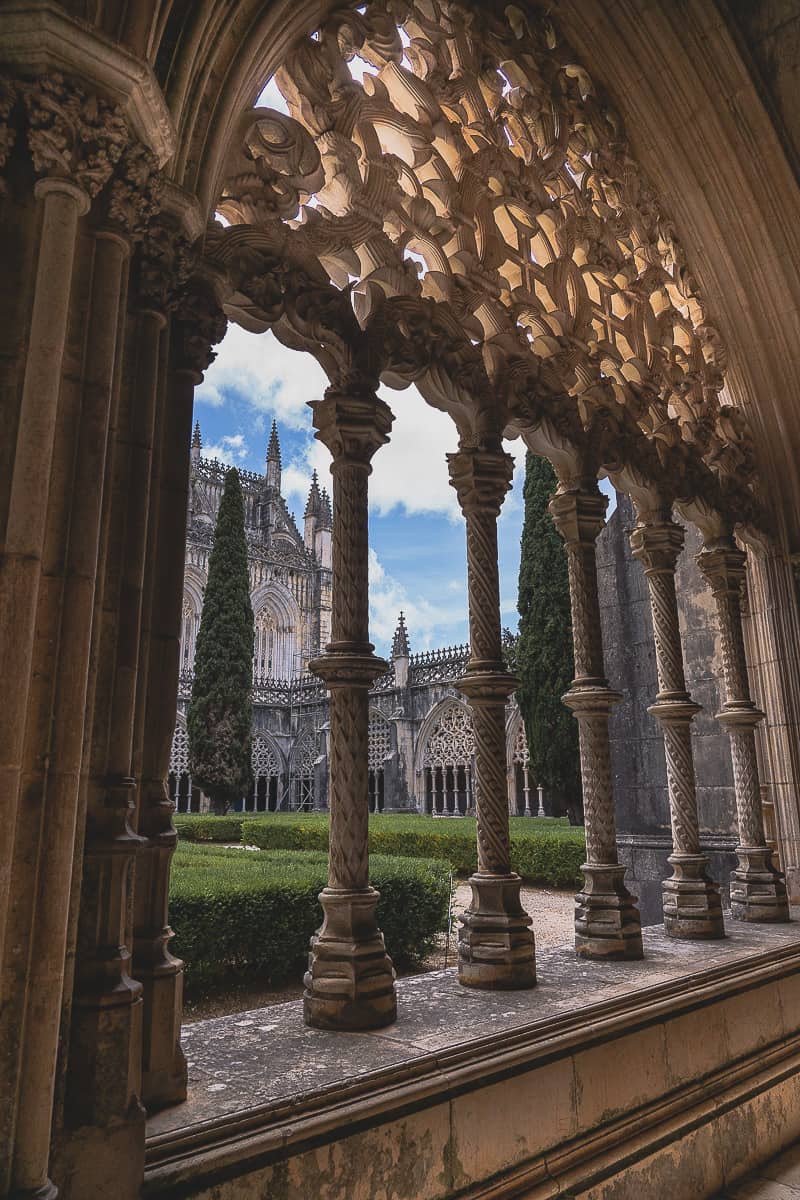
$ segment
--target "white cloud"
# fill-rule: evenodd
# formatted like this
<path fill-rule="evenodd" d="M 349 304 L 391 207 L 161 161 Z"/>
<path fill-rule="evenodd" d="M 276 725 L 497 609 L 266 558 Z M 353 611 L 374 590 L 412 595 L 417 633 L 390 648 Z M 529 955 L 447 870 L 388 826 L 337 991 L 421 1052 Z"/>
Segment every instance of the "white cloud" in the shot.
<path fill-rule="evenodd" d="M 196 402 L 222 408 L 228 400 L 227 392 L 235 391 L 249 404 L 256 414 L 268 414 L 292 428 L 306 428 L 311 424 L 307 402 L 321 397 L 328 382 L 323 370 L 309 353 L 287 349 L 270 333 L 252 334 L 232 324 L 217 351 L 217 358 L 206 372 L 204 382 L 195 392 Z"/>
<path fill-rule="evenodd" d="M 279 89 L 275 81 L 272 77 L 266 84 L 257 98 L 255 106 L 270 108 L 281 112 L 288 115 L 289 111 L 287 103 Z"/>
<path fill-rule="evenodd" d="M 211 443 L 204 445 L 202 451 L 203 457 L 210 459 L 215 459 L 230 466 L 246 460 L 250 451 L 243 434 L 239 433 L 234 435 L 224 435 L 218 443 Z"/>
<path fill-rule="evenodd" d="M 443 637 L 436 631 L 452 626 L 462 613 L 452 600 L 447 606 L 436 605 L 421 597 L 413 599 L 402 585 L 388 573 L 382 565 L 375 550 L 369 549 L 369 599 L 371 635 L 378 645 L 390 645 L 396 627 L 400 610 L 404 612 L 415 652 L 441 643 Z"/>
<path fill-rule="evenodd" d="M 225 405 L 228 392 L 235 391 L 253 410 L 253 431 L 264 428 L 265 418 L 275 417 L 279 424 L 309 433 L 304 447 L 286 466 L 283 475 L 284 495 L 305 501 L 313 469 L 317 469 L 321 483 L 330 489 L 330 455 L 325 446 L 313 437 L 308 401 L 320 399 L 329 381 L 313 356 L 284 347 L 270 332 L 256 336 L 232 325 L 196 394 L 197 401 L 217 408 Z M 450 486 L 445 455 L 458 449 L 458 434 L 450 416 L 428 405 L 414 385 L 400 392 L 382 386 L 379 393 L 395 415 L 389 442 L 373 457 L 369 491 L 371 509 L 384 517 L 396 509 L 411 514 L 442 514 L 457 522 L 461 520 L 455 493 Z M 521 505 L 518 486 L 506 499 L 501 517 L 518 516 Z M 507 446 L 521 466 L 525 463 L 520 441 Z"/>

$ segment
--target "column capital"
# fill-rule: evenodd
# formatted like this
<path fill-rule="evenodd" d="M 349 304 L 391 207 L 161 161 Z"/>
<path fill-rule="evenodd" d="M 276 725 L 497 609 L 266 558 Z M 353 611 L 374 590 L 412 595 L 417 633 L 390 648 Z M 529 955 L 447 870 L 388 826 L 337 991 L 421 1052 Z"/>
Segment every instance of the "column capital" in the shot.
<path fill-rule="evenodd" d="M 317 437 L 330 451 L 334 460 L 333 466 L 345 465 L 358 466 L 369 471 L 372 457 L 380 447 L 388 442 L 394 417 L 388 405 L 377 397 L 373 382 L 359 376 L 328 387 L 322 400 L 310 402 Z"/>
<path fill-rule="evenodd" d="M 604 526 L 608 499 L 595 485 L 593 489 L 589 487 L 556 492 L 549 502 L 548 508 L 558 531 L 567 545 L 584 544 L 593 544 Z"/>
<path fill-rule="evenodd" d="M 633 556 L 643 563 L 646 574 L 673 574 L 685 540 L 685 532 L 684 527 L 670 520 L 657 523 L 637 525 L 630 535 L 630 540 Z"/>
<path fill-rule="evenodd" d="M 85 89 L 59 73 L 52 72 L 32 81 L 18 81 L 15 85 L 25 107 L 26 135 L 35 173 L 40 176 L 72 179 L 93 199 L 109 180 L 131 137 L 125 117 L 119 107 Z"/>
<path fill-rule="evenodd" d="M 498 517 L 506 493 L 510 490 L 514 468 L 513 457 L 502 450 L 486 450 L 478 448 L 469 448 L 447 455 L 451 486 L 456 490 L 459 504 L 464 514 L 482 511 Z"/>
<path fill-rule="evenodd" d="M 703 549 L 696 556 L 697 565 L 709 584 L 715 596 L 727 594 L 739 596 L 742 582 L 746 574 L 747 553 L 731 542 L 730 545 L 717 545 Z"/>

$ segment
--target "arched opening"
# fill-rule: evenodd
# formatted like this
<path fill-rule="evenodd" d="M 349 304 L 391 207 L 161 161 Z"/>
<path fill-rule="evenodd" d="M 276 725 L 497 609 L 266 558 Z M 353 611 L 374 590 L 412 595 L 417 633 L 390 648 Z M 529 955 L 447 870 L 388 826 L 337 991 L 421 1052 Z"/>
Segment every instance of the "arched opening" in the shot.
<path fill-rule="evenodd" d="M 473 792 L 474 737 L 471 712 L 466 705 L 456 702 L 445 702 L 429 719 L 429 728 L 421 749 L 421 759 L 424 783 L 424 808 L 427 813 L 437 816 L 462 816 L 471 813 L 474 807 Z"/>
<path fill-rule="evenodd" d="M 368 735 L 368 787 L 369 809 L 371 813 L 383 813 L 385 800 L 385 767 L 386 761 L 391 752 L 391 732 L 389 724 L 383 715 L 374 709 L 370 715 Z"/>
<path fill-rule="evenodd" d="M 279 788 L 281 775 L 279 754 L 271 739 L 263 734 L 255 734 L 252 739 L 251 761 L 253 780 L 251 791 L 245 803 L 246 810 L 258 813 L 273 812 L 278 809 L 280 800 Z"/>

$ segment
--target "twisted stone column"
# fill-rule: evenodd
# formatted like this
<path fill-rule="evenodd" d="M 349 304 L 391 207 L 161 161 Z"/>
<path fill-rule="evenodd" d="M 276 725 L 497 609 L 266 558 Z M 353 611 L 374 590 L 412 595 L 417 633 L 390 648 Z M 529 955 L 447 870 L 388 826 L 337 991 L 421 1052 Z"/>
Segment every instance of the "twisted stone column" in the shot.
<path fill-rule="evenodd" d="M 498 450 L 465 450 L 447 456 L 451 480 L 466 520 L 471 658 L 458 688 L 468 697 L 473 716 L 475 747 L 475 787 L 477 818 L 478 871 L 470 877 L 472 901 L 462 920 L 459 936 L 459 981 L 468 986 L 496 989 L 532 987 L 536 980 L 534 941 L 530 916 L 521 908 L 520 877 L 511 871 L 506 769 L 505 706 L 518 681 L 506 671 L 502 659 L 497 546 L 497 518 L 513 473 L 512 457 Z"/>
<path fill-rule="evenodd" d="M 684 528 L 670 520 L 640 525 L 631 533 L 632 554 L 643 563 L 650 593 L 659 690 L 655 703 L 647 709 L 661 724 L 664 739 L 673 846 L 669 861 L 673 868 L 673 876 L 664 882 L 662 891 L 665 931 L 672 936 L 684 938 L 716 938 L 725 936 L 718 884 L 708 875 L 708 856 L 701 853 L 690 727 L 692 718 L 699 710 L 686 691 L 675 585 L 675 567 L 684 542 Z"/>
<path fill-rule="evenodd" d="M 622 698 L 610 689 L 605 678 L 596 569 L 595 541 L 603 527 L 607 500 L 594 484 L 584 490 L 557 493 L 548 505 L 555 524 L 566 544 L 571 608 L 575 677 L 563 701 L 572 709 L 578 721 L 581 771 L 586 837 L 586 861 L 582 868 L 585 883 L 576 897 L 575 940 L 577 955 L 588 958 L 637 959 L 642 957 L 641 921 L 635 900 L 624 884 L 625 870 L 618 860 L 609 742 L 609 710 Z"/>
<path fill-rule="evenodd" d="M 710 584 L 718 612 L 722 650 L 725 701 L 717 718 L 726 728 L 730 739 L 739 836 L 736 850 L 738 865 L 731 875 L 731 910 L 734 918 L 747 921 L 777 922 L 790 920 L 784 877 L 772 864 L 764 833 L 759 775 L 755 741 L 755 727 L 765 716 L 754 704 L 750 694 L 742 626 L 741 591 L 746 569 L 746 554 L 731 540 L 703 550 L 697 557 L 698 566 Z"/>
<path fill-rule="evenodd" d="M 308 971 L 305 976 L 304 1018 L 308 1024 L 328 1029 L 365 1029 L 383 1026 L 396 1020 L 395 974 L 374 915 L 379 893 L 368 884 L 368 692 L 373 681 L 389 667 L 374 655 L 368 636 L 368 481 L 373 454 L 387 441 L 393 415 L 368 384 L 358 381 L 348 388 L 328 387 L 323 400 L 311 404 L 317 436 L 333 455 L 333 543 L 332 636 L 324 655 L 309 664 L 309 669 L 323 680 L 330 691 L 329 763 L 330 767 L 330 827 L 328 884 L 321 894 L 324 922 L 312 939 Z"/>

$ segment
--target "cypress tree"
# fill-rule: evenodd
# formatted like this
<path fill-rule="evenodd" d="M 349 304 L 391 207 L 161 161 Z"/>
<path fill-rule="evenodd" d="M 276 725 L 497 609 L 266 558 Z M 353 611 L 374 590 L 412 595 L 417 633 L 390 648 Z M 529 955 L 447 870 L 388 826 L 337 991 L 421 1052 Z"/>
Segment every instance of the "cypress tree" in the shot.
<path fill-rule="evenodd" d="M 200 788 L 210 797 L 214 811 L 221 813 L 237 802 L 251 785 L 251 703 L 254 627 L 250 593 L 242 488 L 236 468 L 226 471 L 223 493 L 219 507 L 197 642 L 191 699 L 187 715 L 190 772 Z"/>
<path fill-rule="evenodd" d="M 552 467 L 546 459 L 527 453 L 524 492 L 524 521 L 521 545 L 518 603 L 520 618 L 515 666 L 521 682 L 516 694 L 526 729 L 531 779 L 557 797 L 575 822 L 581 819 L 581 795 L 577 723 L 560 698 L 568 690 L 574 671 L 568 577 L 565 547 L 548 511 L 548 503 L 558 484 Z"/>

